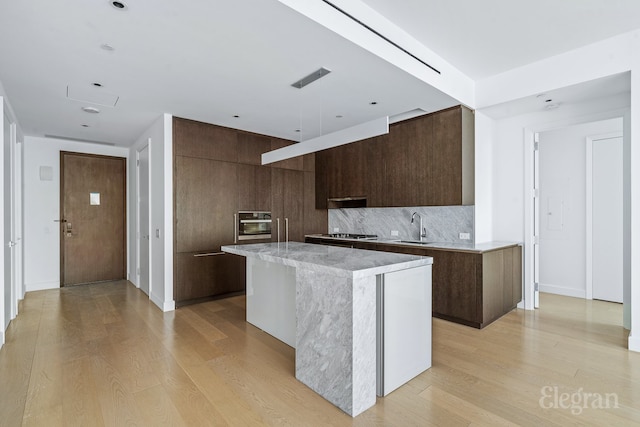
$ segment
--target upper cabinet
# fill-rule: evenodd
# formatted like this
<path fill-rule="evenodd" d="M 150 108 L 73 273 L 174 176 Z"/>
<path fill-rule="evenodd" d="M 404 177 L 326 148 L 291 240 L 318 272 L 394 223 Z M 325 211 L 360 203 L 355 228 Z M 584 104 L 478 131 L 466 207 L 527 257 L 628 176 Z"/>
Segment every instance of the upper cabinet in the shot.
<path fill-rule="evenodd" d="M 474 203 L 474 117 L 472 111 L 462 105 L 449 109 L 393 124 L 388 134 L 329 149 L 316 153 L 316 207 L 322 209 L 333 206 L 327 200 L 333 199 L 366 198 L 366 207 L 470 205 Z"/>

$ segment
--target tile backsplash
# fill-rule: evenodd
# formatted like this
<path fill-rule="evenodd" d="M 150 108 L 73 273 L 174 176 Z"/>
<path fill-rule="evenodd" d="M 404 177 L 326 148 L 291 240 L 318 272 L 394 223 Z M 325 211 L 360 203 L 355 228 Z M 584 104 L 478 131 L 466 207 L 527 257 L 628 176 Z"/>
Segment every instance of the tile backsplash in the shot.
<path fill-rule="evenodd" d="M 392 239 L 417 240 L 419 236 L 419 224 L 417 215 L 415 222 L 411 223 L 412 214 L 416 212 L 422 217 L 423 225 L 426 229 L 426 240 L 436 242 L 457 242 L 474 243 L 474 206 L 446 206 L 426 207 L 379 208 L 364 208 L 328 209 L 328 215 L 329 233 L 339 232 L 346 233 L 377 234 L 380 239 Z M 460 233 L 469 233 L 469 240 L 464 240 L 459 238 Z M 392 231 L 397 231 L 398 235 L 392 235 Z"/>

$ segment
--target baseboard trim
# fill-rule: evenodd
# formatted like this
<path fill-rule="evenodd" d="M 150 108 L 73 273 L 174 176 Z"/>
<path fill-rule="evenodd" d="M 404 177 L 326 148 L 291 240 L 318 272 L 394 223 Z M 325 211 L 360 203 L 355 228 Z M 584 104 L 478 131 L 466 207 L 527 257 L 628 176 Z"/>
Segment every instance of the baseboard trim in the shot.
<path fill-rule="evenodd" d="M 51 282 L 29 283 L 25 283 L 25 293 L 27 292 L 45 290 L 55 289 L 59 289 L 60 287 L 60 282 L 58 281 L 53 281 Z"/>
<path fill-rule="evenodd" d="M 640 338 L 637 337 L 630 334 L 628 340 L 628 350 L 636 352 L 640 352 Z"/>
<path fill-rule="evenodd" d="M 0 349 L 2 348 L 5 342 L 5 331 L 0 331 Z"/>
<path fill-rule="evenodd" d="M 547 284 L 540 284 L 539 288 L 540 292 L 542 292 L 560 295 L 579 298 L 586 299 L 586 290 L 583 290 L 558 286 Z"/>
<path fill-rule="evenodd" d="M 163 301 L 163 300 L 152 293 L 149 298 L 150 298 L 150 300 L 164 312 L 170 311 L 174 311 L 175 309 L 175 301 L 171 300 L 172 301 Z"/>

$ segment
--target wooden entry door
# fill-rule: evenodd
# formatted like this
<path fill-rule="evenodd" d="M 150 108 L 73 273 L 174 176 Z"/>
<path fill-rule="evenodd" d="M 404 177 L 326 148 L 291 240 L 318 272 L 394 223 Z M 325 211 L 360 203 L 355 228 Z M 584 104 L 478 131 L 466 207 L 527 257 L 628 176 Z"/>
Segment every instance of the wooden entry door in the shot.
<path fill-rule="evenodd" d="M 63 286 L 126 279 L 126 159 L 122 158 L 67 152 L 61 152 L 61 285 Z"/>

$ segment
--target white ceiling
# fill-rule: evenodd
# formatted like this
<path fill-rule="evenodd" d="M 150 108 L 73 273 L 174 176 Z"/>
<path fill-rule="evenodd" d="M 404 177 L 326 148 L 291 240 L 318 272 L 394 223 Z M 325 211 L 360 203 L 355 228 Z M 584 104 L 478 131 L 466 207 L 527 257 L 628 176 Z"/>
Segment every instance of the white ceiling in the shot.
<path fill-rule="evenodd" d="M 125 0 L 126 10 L 116 10 L 109 0 L 32 0 L 5 2 L 0 7 L 0 78 L 25 134 L 37 136 L 49 135 L 130 146 L 159 115 L 164 113 L 300 141 L 387 115 L 393 116 L 418 108 L 431 112 L 459 102 L 354 45 L 275 0 L 180 0 Z M 478 79 L 623 32 L 640 27 L 640 3 L 636 0 L 546 0 L 533 2 L 521 0 L 446 0 L 406 0 L 402 2 L 363 0 L 469 76 Z M 289 85 L 322 66 L 332 70 L 329 75 L 301 90 Z M 89 105 L 100 109 L 100 114 L 86 113 L 80 109 Z M 94 102 L 83 102 L 66 97 L 69 89 L 74 97 Z M 103 43 L 115 47 L 113 52 L 100 48 Z M 116 106 L 100 105 L 117 99 Z"/>

